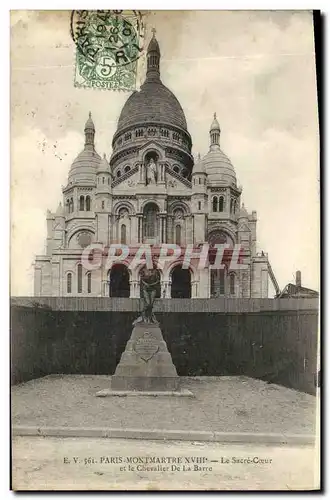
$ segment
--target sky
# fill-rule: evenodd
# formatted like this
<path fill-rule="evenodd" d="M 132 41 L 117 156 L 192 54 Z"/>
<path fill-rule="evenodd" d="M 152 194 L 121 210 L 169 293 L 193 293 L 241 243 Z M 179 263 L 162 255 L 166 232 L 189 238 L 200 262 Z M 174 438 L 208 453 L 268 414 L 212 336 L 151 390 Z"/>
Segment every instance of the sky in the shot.
<path fill-rule="evenodd" d="M 192 139 L 194 156 L 207 154 L 209 144 L 209 128 L 215 111 L 221 127 L 220 147 L 234 164 L 239 185 L 243 187 L 242 199 L 248 211 L 257 210 L 257 249 L 267 252 L 280 288 L 293 281 L 296 270 L 302 270 L 302 285 L 319 290 L 319 143 L 316 77 L 312 14 L 306 11 L 156 11 L 146 14 L 146 46 L 154 26 L 161 51 L 161 77 L 164 84 L 173 91 L 183 107 Z M 55 210 L 62 199 L 62 186 L 66 184 L 70 165 L 84 146 L 83 128 L 90 110 L 96 127 L 96 149 L 100 155 L 111 155 L 111 143 L 121 109 L 130 94 L 101 89 L 79 89 L 74 87 L 75 46 L 70 34 L 70 11 L 14 11 L 11 15 L 11 295 L 33 295 L 33 262 L 35 255 L 44 253 L 46 233 L 46 209 Z M 140 77 L 144 69 L 142 63 Z"/>

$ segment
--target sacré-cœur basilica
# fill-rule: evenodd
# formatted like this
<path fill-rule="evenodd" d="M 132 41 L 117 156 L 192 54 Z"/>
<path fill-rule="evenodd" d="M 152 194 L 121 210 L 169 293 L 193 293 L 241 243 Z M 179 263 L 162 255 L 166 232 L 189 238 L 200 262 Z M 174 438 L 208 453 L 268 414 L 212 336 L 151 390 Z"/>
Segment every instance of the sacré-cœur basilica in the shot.
<path fill-rule="evenodd" d="M 272 272 L 266 252 L 257 253 L 257 213 L 253 211 L 249 213 L 241 201 L 242 188 L 238 187 L 235 170 L 230 160 L 221 149 L 221 129 L 215 114 L 209 130 L 210 144 L 208 154 L 195 160 L 191 153 L 192 143 L 183 109 L 174 95 L 162 82 L 160 76 L 160 48 L 154 35 L 148 46 L 146 79 L 140 90 L 132 93 L 121 111 L 116 132 L 112 141 L 112 153 L 109 161 L 97 153 L 94 146 L 95 127 L 90 114 L 85 126 L 85 147 L 73 162 L 69 171 L 67 184 L 63 189 L 63 199 L 55 213 L 47 211 L 47 235 L 45 255 L 38 255 L 35 261 L 34 296 L 83 296 L 140 297 L 140 277 L 143 265 L 130 269 L 129 264 L 141 244 L 151 244 L 155 263 L 162 243 L 178 244 L 182 250 L 182 256 L 167 263 L 163 268 L 158 270 L 160 282 L 158 296 L 165 298 L 203 298 L 223 296 L 237 298 L 268 298 L 268 282 Z M 240 261 L 244 266 L 231 269 L 228 249 L 223 256 L 224 268 L 212 269 L 211 257 L 204 268 L 199 268 L 193 258 L 188 269 L 181 268 L 185 249 L 189 245 L 200 247 L 207 242 L 212 250 L 216 244 L 226 244 L 230 248 L 240 245 Z M 88 246 L 97 242 L 107 248 L 112 244 L 121 243 L 129 246 L 129 256 L 123 261 L 112 263 L 105 258 L 97 269 L 86 269 L 81 263 L 82 252 Z"/>

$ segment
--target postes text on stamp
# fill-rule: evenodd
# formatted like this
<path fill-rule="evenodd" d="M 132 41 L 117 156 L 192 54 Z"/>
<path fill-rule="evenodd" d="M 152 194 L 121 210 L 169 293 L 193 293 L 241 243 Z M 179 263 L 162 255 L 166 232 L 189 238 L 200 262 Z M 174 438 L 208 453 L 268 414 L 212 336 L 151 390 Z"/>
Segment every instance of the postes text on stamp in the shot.
<path fill-rule="evenodd" d="M 71 13 L 71 34 L 76 46 L 76 60 L 74 86 L 79 87 L 130 91 L 136 89 L 137 62 L 143 52 L 144 40 L 144 24 L 142 14 L 138 11 L 102 10 L 93 11 L 85 10 L 78 10 Z"/>

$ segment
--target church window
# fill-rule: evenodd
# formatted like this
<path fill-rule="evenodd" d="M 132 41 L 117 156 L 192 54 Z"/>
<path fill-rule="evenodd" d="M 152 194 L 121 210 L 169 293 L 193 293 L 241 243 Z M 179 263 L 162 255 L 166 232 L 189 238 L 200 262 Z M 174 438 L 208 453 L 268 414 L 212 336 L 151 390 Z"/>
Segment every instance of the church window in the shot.
<path fill-rule="evenodd" d="M 88 273 L 87 274 L 87 293 L 91 293 L 92 290 L 91 289 L 92 285 L 91 274 L 90 272 Z"/>
<path fill-rule="evenodd" d="M 151 203 L 146 206 L 144 213 L 145 219 L 145 228 L 144 233 L 146 238 L 154 238 L 157 234 L 157 216 L 158 208 L 155 204 Z"/>
<path fill-rule="evenodd" d="M 70 213 L 70 201 L 68 198 L 66 202 L 67 212 Z"/>
<path fill-rule="evenodd" d="M 68 273 L 67 276 L 67 293 L 70 294 L 72 293 L 72 273 Z"/>
<path fill-rule="evenodd" d="M 212 199 L 212 208 L 213 212 L 217 212 L 218 202 L 217 198 L 215 195 Z"/>
<path fill-rule="evenodd" d="M 91 209 L 91 203 L 90 196 L 87 196 L 86 199 L 86 211 L 90 211 Z"/>
<path fill-rule="evenodd" d="M 215 270 L 211 270 L 211 297 L 217 297 L 225 295 L 225 269 L 213 269 Z"/>
<path fill-rule="evenodd" d="M 124 170 L 125 173 L 128 173 L 131 169 L 129 165 L 127 165 Z"/>
<path fill-rule="evenodd" d="M 177 173 L 179 173 L 180 170 L 178 166 L 176 164 L 173 168 L 173 170 Z"/>
<path fill-rule="evenodd" d="M 105 177 L 102 177 L 102 182 L 104 185 L 105 181 Z"/>
<path fill-rule="evenodd" d="M 233 209 L 234 215 L 236 212 L 236 200 L 234 202 Z"/>
<path fill-rule="evenodd" d="M 224 197 L 222 196 L 220 196 L 219 201 L 219 212 L 223 212 L 224 210 Z"/>
<path fill-rule="evenodd" d="M 198 204 L 198 209 L 201 210 L 201 201 L 199 201 Z"/>
<path fill-rule="evenodd" d="M 201 178 L 199 176 L 199 184 L 201 184 Z"/>
<path fill-rule="evenodd" d="M 230 282 L 230 294 L 233 295 L 235 294 L 235 274 L 231 273 L 229 278 Z"/>
<path fill-rule="evenodd" d="M 80 196 L 80 205 L 79 207 L 80 211 L 84 211 L 84 196 Z"/>
<path fill-rule="evenodd" d="M 108 186 L 110 183 L 110 178 L 108 176 Z"/>
<path fill-rule="evenodd" d="M 121 226 L 121 244 L 126 244 L 126 226 L 127 225 L 123 224 Z"/>
<path fill-rule="evenodd" d="M 175 228 L 175 241 L 176 245 L 181 245 L 181 227 L 178 223 Z"/>
<path fill-rule="evenodd" d="M 220 295 L 224 295 L 225 293 L 225 270 L 223 269 L 219 269 L 219 289 Z"/>
<path fill-rule="evenodd" d="M 74 210 L 74 204 L 73 199 L 72 197 L 70 201 L 71 209 L 71 214 Z"/>
<path fill-rule="evenodd" d="M 78 264 L 77 269 L 77 291 L 78 293 L 82 293 L 82 265 L 80 264 Z"/>
<path fill-rule="evenodd" d="M 118 178 L 121 176 L 121 171 L 119 170 L 117 170 L 117 174 L 116 174 Z"/>
<path fill-rule="evenodd" d="M 105 207 L 105 203 L 106 202 L 102 201 L 102 206 L 101 204 L 103 210 Z"/>
<path fill-rule="evenodd" d="M 230 206 L 230 213 L 233 213 L 233 205 L 234 201 L 235 200 L 231 199 Z"/>

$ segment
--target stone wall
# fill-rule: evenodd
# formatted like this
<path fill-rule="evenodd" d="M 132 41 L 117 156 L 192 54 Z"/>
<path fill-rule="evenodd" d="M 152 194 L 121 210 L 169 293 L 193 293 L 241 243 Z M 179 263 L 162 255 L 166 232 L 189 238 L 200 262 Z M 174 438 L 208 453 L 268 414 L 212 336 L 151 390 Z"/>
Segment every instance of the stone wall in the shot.
<path fill-rule="evenodd" d="M 221 297 L 222 298 L 188 299 L 157 299 L 155 303 L 155 312 L 176 312 L 180 313 L 195 312 L 220 312 L 224 313 L 229 312 L 238 313 L 268 311 L 302 311 L 309 310 L 318 311 L 319 300 L 314 298 L 298 298 L 272 299 L 268 298 L 262 299 L 252 299 L 248 298 L 244 299 L 227 298 Z M 139 311 L 141 307 L 141 299 L 127 298 L 93 297 L 76 297 L 11 297 L 11 305 L 16 306 L 42 308 L 50 308 L 54 310 L 83 311 L 120 311 L 124 312 L 133 311 Z"/>
<path fill-rule="evenodd" d="M 191 376 L 196 375 L 244 375 L 262 379 L 311 393 L 315 390 L 314 380 L 316 371 L 317 353 L 318 311 L 308 300 L 304 300 L 304 308 L 274 309 L 276 301 L 261 309 L 262 301 L 252 301 L 243 308 L 243 302 L 235 305 L 240 311 L 229 311 L 230 307 L 234 308 L 234 300 L 229 306 L 229 299 L 221 311 L 219 299 L 202 301 L 197 299 L 188 301 L 179 300 L 159 301 L 157 316 L 179 375 Z M 88 304 L 81 299 L 71 298 L 71 305 L 66 301 L 66 309 L 61 309 L 59 299 L 53 298 L 58 303 L 55 309 L 39 305 L 30 306 L 12 305 L 11 340 L 12 382 L 17 383 L 50 374 L 113 374 L 132 330 L 132 321 L 136 318 L 140 302 L 130 299 L 116 299 L 117 310 L 95 309 L 96 302 L 87 309 L 76 306 Z M 131 306 L 124 311 L 128 300 Z M 300 302 L 293 299 L 293 303 L 297 306 Z M 209 309 L 200 312 L 202 306 Z M 279 306 L 287 302 L 278 301 Z M 189 304 L 196 304 L 193 310 Z"/>

